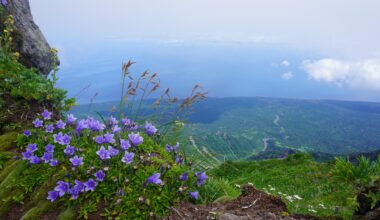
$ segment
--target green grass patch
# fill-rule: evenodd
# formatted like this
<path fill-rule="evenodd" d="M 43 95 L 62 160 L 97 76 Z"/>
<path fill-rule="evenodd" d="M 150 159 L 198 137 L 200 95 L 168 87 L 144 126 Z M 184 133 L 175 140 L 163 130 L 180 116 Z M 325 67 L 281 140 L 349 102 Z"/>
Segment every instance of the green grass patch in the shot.
<path fill-rule="evenodd" d="M 334 181 L 330 173 L 334 165 L 325 163 L 318 163 L 314 161 L 307 154 L 298 154 L 287 157 L 289 158 L 282 160 L 251 161 L 227 162 L 216 168 L 211 171 L 210 175 L 217 177 L 224 178 L 229 181 L 231 185 L 253 183 L 256 188 L 263 190 L 271 194 L 280 196 L 285 201 L 290 212 L 313 215 L 322 217 L 333 216 L 339 216 L 347 219 L 351 217 L 355 207 L 349 198 L 354 198 L 354 192 L 353 188 L 345 184 Z"/>
<path fill-rule="evenodd" d="M 203 202 L 207 203 L 212 202 L 224 201 L 231 200 L 238 197 L 240 194 L 240 190 L 235 187 L 231 185 L 229 180 L 223 178 L 213 177 L 208 180 L 201 192 L 201 195 L 203 195 Z"/>

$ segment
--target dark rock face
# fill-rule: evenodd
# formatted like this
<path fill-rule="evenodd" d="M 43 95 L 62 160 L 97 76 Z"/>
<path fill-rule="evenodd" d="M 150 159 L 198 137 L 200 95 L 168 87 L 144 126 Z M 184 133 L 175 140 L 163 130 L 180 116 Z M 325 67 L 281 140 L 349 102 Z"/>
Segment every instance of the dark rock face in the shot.
<path fill-rule="evenodd" d="M 9 14 L 13 15 L 14 19 L 15 31 L 14 36 L 17 51 L 21 52 L 20 53 L 20 62 L 28 67 L 34 67 L 38 69 L 42 74 L 47 75 L 52 69 L 53 60 L 51 56 L 51 49 L 45 38 L 37 25 L 34 23 L 30 8 L 29 1 L 27 0 L 9 0 L 5 8 Z"/>

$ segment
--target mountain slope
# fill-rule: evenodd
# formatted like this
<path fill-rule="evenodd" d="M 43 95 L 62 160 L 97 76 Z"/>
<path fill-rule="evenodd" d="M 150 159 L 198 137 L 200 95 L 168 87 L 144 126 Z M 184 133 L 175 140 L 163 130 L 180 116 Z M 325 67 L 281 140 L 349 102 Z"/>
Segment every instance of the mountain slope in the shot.
<path fill-rule="evenodd" d="M 272 144 L 280 148 L 335 154 L 349 154 L 355 152 L 367 152 L 380 149 L 380 103 L 375 103 L 332 101 L 280 99 L 276 98 L 227 98 L 223 99 L 210 99 L 197 105 L 195 114 L 191 115 L 189 121 L 195 123 L 190 126 L 192 131 L 196 134 L 194 138 L 197 144 L 211 149 L 217 153 L 222 153 L 229 159 L 240 159 L 247 158 L 256 153 L 266 150 L 265 140 L 270 140 Z M 225 152 L 234 152 L 226 155 Z"/>
<path fill-rule="evenodd" d="M 368 152 L 380 149 L 380 103 L 319 100 L 301 100 L 274 98 L 266 98 L 256 97 L 254 98 L 210 98 L 194 106 L 194 111 L 187 119 L 185 134 L 193 136 L 188 142 L 190 151 L 211 154 L 218 161 L 244 159 L 255 157 L 259 152 L 274 150 L 280 154 L 286 151 L 293 150 L 345 155 L 357 152 Z M 77 106 L 73 111 L 78 114 L 94 113 L 95 110 L 107 115 L 112 106 L 117 106 L 116 102 Z"/>

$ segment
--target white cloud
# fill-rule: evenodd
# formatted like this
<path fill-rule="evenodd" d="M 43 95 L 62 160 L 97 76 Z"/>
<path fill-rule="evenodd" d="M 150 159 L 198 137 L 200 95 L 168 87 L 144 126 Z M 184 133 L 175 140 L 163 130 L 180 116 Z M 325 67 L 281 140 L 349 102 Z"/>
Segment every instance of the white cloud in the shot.
<path fill-rule="evenodd" d="M 287 67 L 290 65 L 290 62 L 286 60 L 283 60 L 281 63 L 282 66 Z"/>
<path fill-rule="evenodd" d="M 101 1 L 87 0 L 30 0 L 33 15 L 35 20 L 49 40 L 72 39 L 101 40 L 110 35 L 121 38 L 172 40 L 178 39 L 188 41 L 200 39 L 221 41 L 226 42 L 231 41 L 235 42 L 272 43 L 276 46 L 288 46 L 303 50 L 316 50 L 322 54 L 331 54 L 335 56 L 374 56 L 380 52 L 379 38 L 380 34 L 379 22 L 380 18 L 380 1 L 376 0 L 310 0 L 306 1 L 294 0 L 237 0 L 233 1 L 223 0 L 193 0 L 189 1 L 161 0 L 142 0 L 138 1 L 124 0 Z M 98 16 L 101 10 L 102 15 Z"/>
<path fill-rule="evenodd" d="M 282 79 L 287 80 L 288 80 L 292 79 L 294 75 L 293 74 L 293 73 L 289 71 L 290 72 L 287 72 L 282 75 Z"/>
<path fill-rule="evenodd" d="M 374 90 L 380 90 L 380 59 L 369 59 L 357 61 L 345 61 L 336 59 L 324 58 L 326 59 L 316 60 L 317 61 L 307 60 L 303 61 L 302 67 L 308 74 L 310 79 L 318 81 L 323 81 L 336 84 L 336 85 L 341 86 L 346 85 L 353 88 L 365 89 Z"/>

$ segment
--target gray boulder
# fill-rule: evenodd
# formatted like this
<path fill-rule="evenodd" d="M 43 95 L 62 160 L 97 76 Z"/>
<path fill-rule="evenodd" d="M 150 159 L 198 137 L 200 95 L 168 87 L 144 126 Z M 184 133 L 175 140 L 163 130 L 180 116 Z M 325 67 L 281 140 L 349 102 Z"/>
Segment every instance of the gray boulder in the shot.
<path fill-rule="evenodd" d="M 20 62 L 24 65 L 28 67 L 33 67 L 39 70 L 43 75 L 48 75 L 52 68 L 53 60 L 51 56 L 51 49 L 48 43 L 37 25 L 34 23 L 30 8 L 29 1 L 27 0 L 8 0 L 8 4 L 5 6 L 7 13 L 13 15 L 14 19 L 14 30 L 15 28 L 14 36 L 16 48 L 20 55 Z"/>

